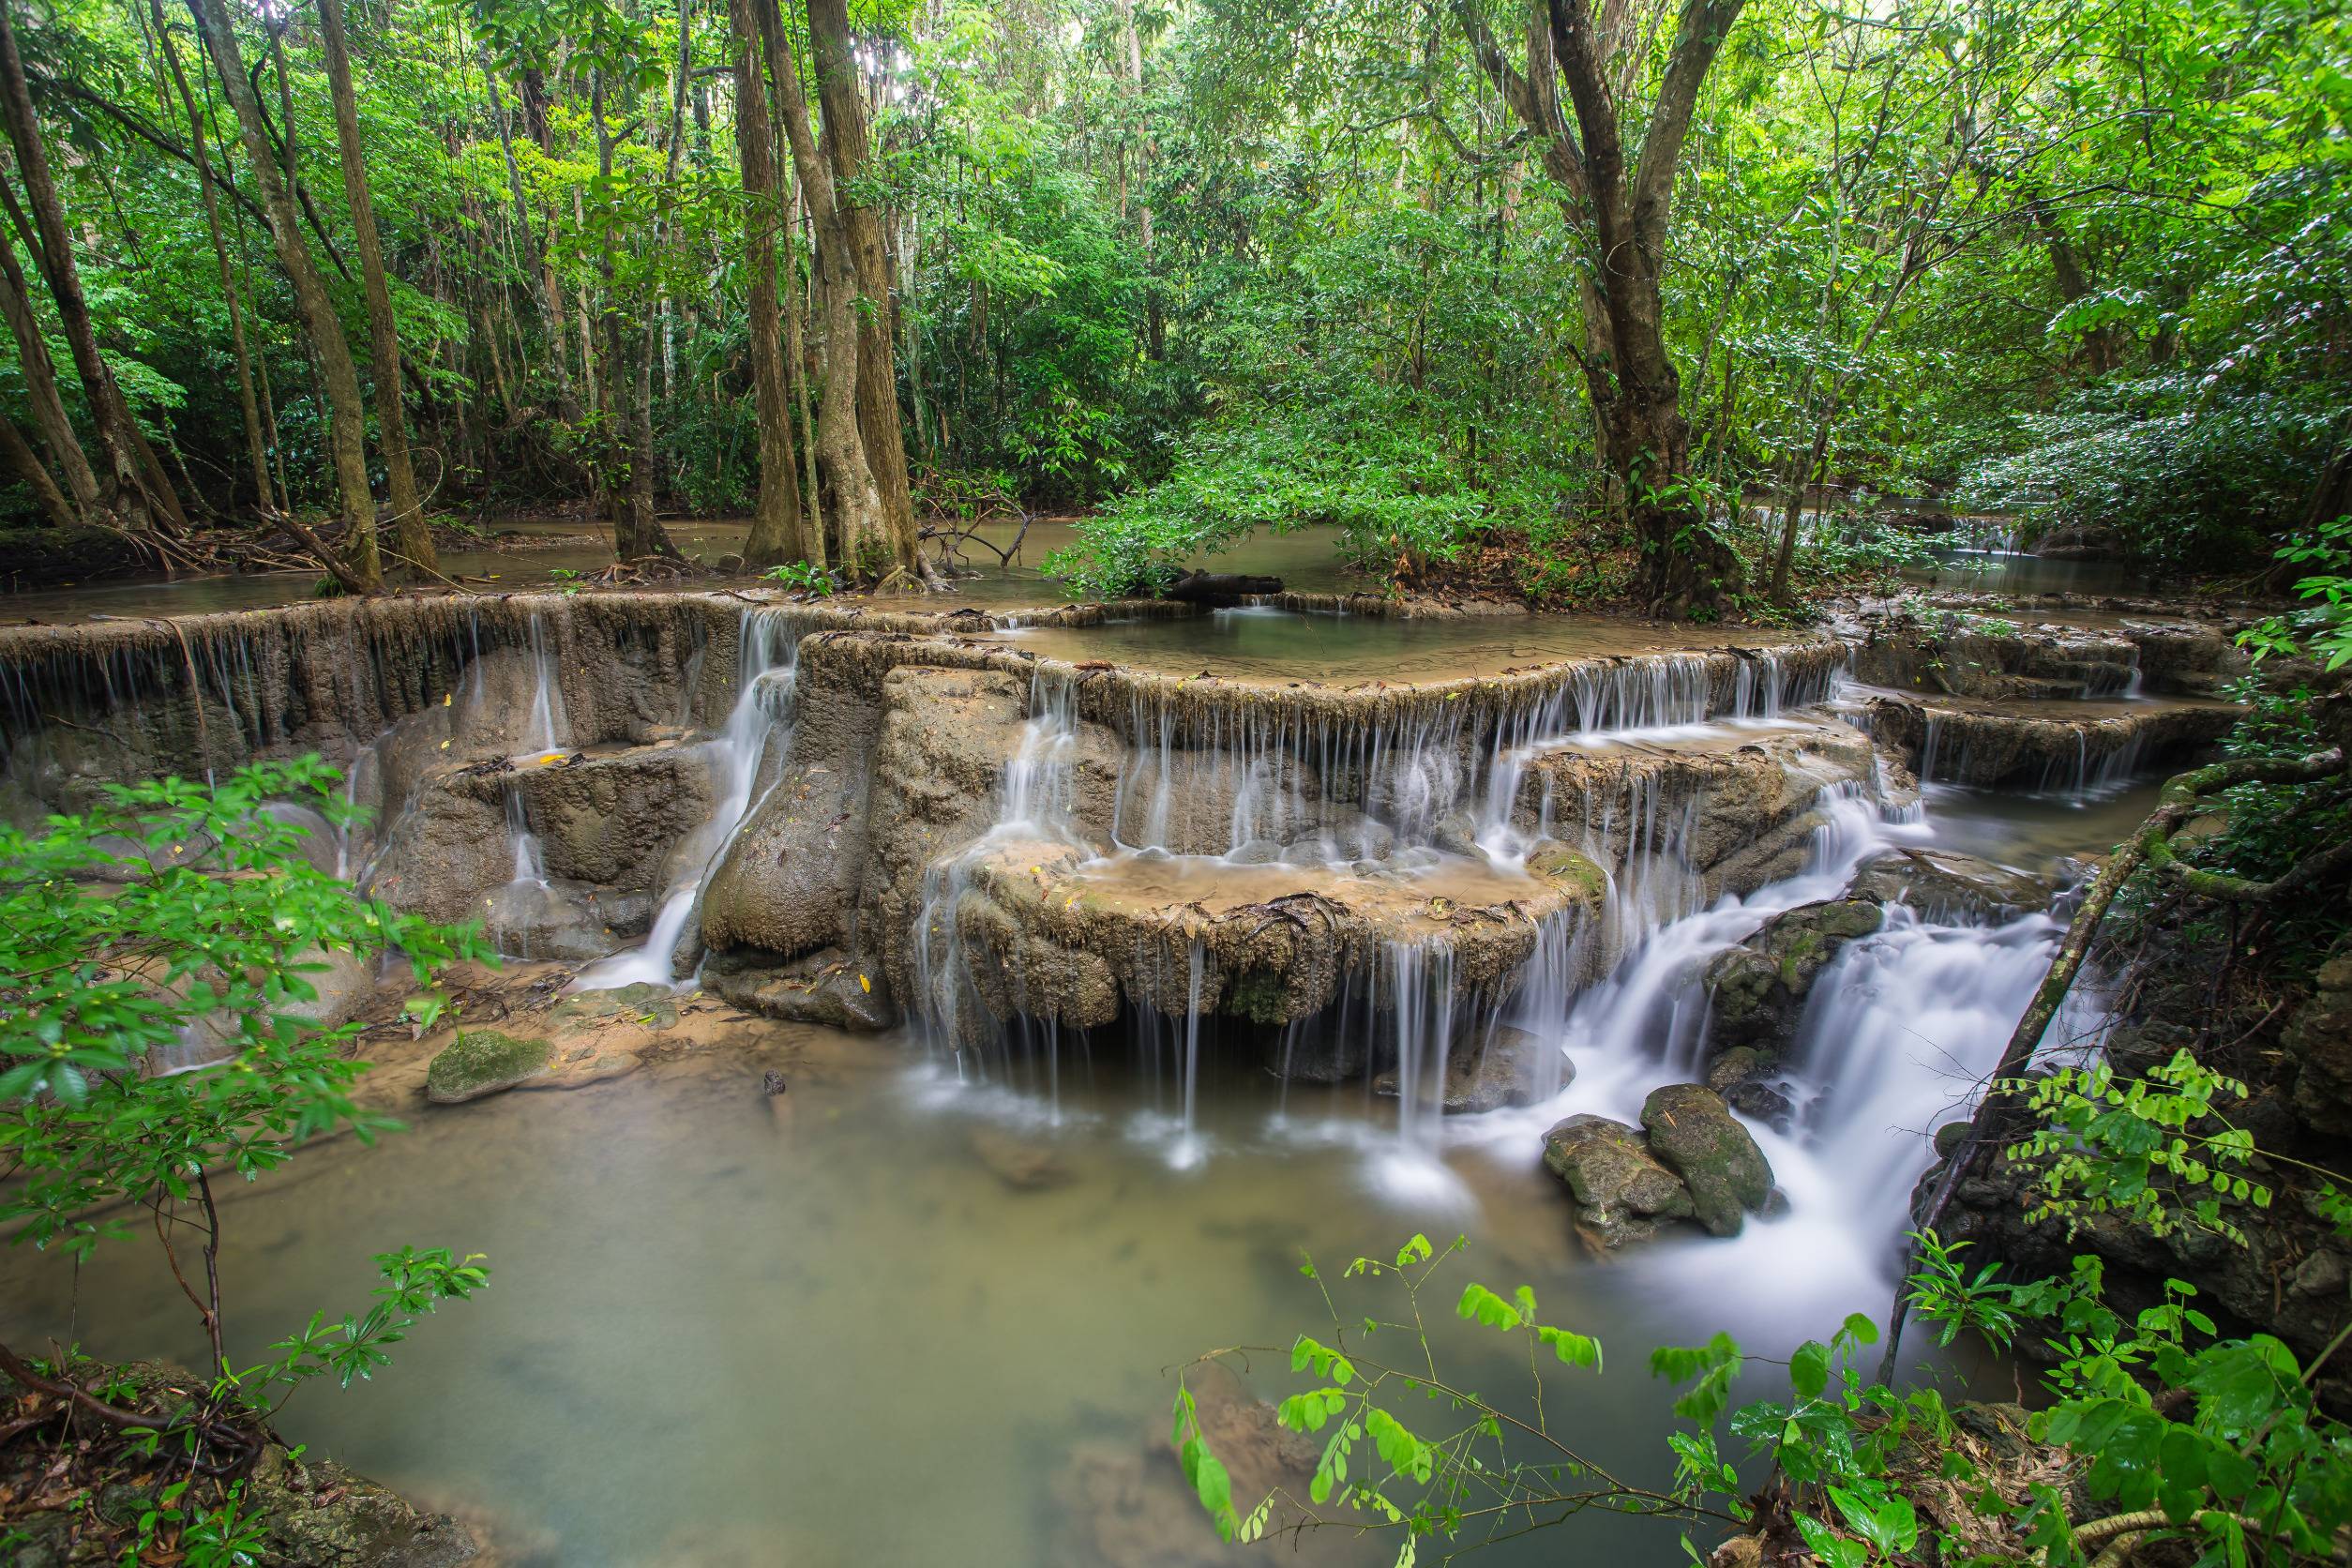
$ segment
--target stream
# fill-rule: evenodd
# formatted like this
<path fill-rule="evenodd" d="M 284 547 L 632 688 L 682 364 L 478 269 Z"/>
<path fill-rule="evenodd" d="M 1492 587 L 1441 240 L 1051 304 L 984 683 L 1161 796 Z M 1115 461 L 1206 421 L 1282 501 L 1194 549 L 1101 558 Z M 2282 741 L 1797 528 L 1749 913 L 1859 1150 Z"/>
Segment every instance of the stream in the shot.
<path fill-rule="evenodd" d="M 1286 1346 L 1321 1314 L 1297 1262 L 1389 1255 L 1414 1231 L 1473 1244 L 1438 1311 L 1470 1279 L 1535 1289 L 1546 1319 L 1602 1338 L 1608 1370 L 1550 1379 L 1551 1418 L 1628 1480 L 1666 1480 L 1668 1390 L 1645 1373 L 1648 1350 L 1727 1331 L 1765 1356 L 1888 1304 L 1906 1202 L 1935 1127 L 1963 1113 L 2041 976 L 2061 926 L 2041 912 L 1988 926 L 1940 925 L 1897 903 L 1823 973 L 1772 1087 L 1792 1109 L 1781 1125 L 1749 1120 L 1787 1202 L 1729 1241 L 1681 1232 L 1597 1262 L 1580 1248 L 1542 1153 L 1545 1129 L 1578 1111 L 1635 1121 L 1649 1089 L 1700 1075 L 1704 962 L 1783 910 L 1835 896 L 1868 855 L 1900 846 L 1958 850 L 2033 873 L 2108 847 L 2148 806 L 2151 783 L 2101 774 L 2092 788 L 1993 792 L 1937 782 L 1899 806 L 1853 782 L 1824 787 L 1796 869 L 1741 896 L 1706 897 L 1680 856 L 1694 823 L 1662 824 L 1638 792 L 1590 841 L 1633 833 L 1608 877 L 1601 926 L 1554 926 L 1499 1016 L 1549 1052 L 1538 1103 L 1475 1115 L 1440 1115 L 1430 1093 L 1463 1027 L 1443 947 L 1393 947 L 1366 1000 L 1289 1028 L 1395 1030 L 1402 1095 L 1276 1077 L 1202 1026 L 1198 942 L 1189 1011 L 1121 1030 L 1013 1031 L 990 1054 L 956 1035 L 960 948 L 920 941 L 914 1022 L 876 1037 L 772 1019 L 749 1052 L 690 1054 L 594 1087 L 424 1108 L 375 1152 L 333 1142 L 231 1201 L 220 1270 L 239 1305 L 232 1358 L 366 1296 L 369 1252 L 411 1243 L 489 1254 L 493 1288 L 419 1328 L 380 1384 L 305 1390 L 279 1426 L 407 1495 L 483 1521 L 514 1561 L 554 1564 L 1215 1562 L 1225 1555 L 1181 1494 L 1164 1448 L 1171 1368 L 1218 1345 Z M 1331 735 L 1287 720 L 1219 734 L 1237 778 L 1226 817 L 1198 830 L 1168 755 L 1177 720 L 1138 710 L 1103 837 L 1079 822 L 1078 683 L 1037 667 L 988 830 L 927 872 L 918 929 L 938 929 L 989 855 L 1008 846 L 1063 845 L 1076 878 L 1163 904 L 1314 874 L 1473 901 L 1518 896 L 1531 848 L 1572 834 L 1525 771 L 1545 755 L 1794 744 L 1844 677 L 1785 674 L 1771 636 L 1752 640 L 1729 693 L 1657 630 L 1560 619 L 1419 624 L 1237 611 L 1175 624 L 999 629 L 994 641 L 1038 654 L 1254 682 L 1427 680 L 1580 655 L 1633 656 L 1520 705 L 1468 770 L 1438 721 Z M 795 611 L 743 613 L 731 705 L 699 739 L 712 779 L 705 819 L 667 857 L 648 931 L 582 972 L 573 988 L 695 979 L 678 945 L 712 877 L 785 775 L 807 677 Z M 70 1330 L 92 1354 L 203 1360 L 196 1322 L 152 1248 L 115 1245 L 75 1272 L 19 1249 L 0 1256 L 1 1323 L 27 1339 Z M 535 615 L 523 646 L 538 670 L 509 748 L 522 758 L 570 740 L 557 670 Z M 1681 1561 L 1672 1527 L 1591 1515 L 1568 1528 L 1575 1553 Z M 1447 1317 L 1432 1339 L 1465 1382 L 1515 1401 L 1526 1367 Z M 1360 780 L 1360 819 L 1384 836 L 1370 872 L 1285 757 Z M 549 888 L 540 838 L 509 788 L 513 890 Z M 1332 1535 L 1311 1543 L 1312 1560 L 1384 1560 L 1390 1552 Z M 1499 1545 L 1497 1562 L 1558 1561 L 1560 1536 Z M 1614 961 L 1587 982 L 1570 942 L 1606 940 Z M 2093 1003 L 2060 1020 L 2065 1039 L 2095 1036 Z M 1283 1393 L 1278 1353 L 1259 1364 L 1259 1393 Z M 770 1066 L 791 1080 L 780 1096 L 755 1092 Z"/>

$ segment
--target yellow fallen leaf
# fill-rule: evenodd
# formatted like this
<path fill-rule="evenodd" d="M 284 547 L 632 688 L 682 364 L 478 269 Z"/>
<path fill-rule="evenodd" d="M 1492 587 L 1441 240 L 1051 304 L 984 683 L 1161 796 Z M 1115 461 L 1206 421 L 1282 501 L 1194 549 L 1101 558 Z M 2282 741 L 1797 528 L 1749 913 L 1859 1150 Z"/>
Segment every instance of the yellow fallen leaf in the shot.
<path fill-rule="evenodd" d="M 872 988 L 870 981 L 865 974 L 861 973 L 858 978 L 863 992 L 870 993 Z"/>
<path fill-rule="evenodd" d="M 565 754 L 558 752 L 550 752 L 540 757 L 539 761 L 542 766 L 552 764 L 564 761 Z"/>
<path fill-rule="evenodd" d="M 447 749 L 450 745 L 450 740 L 445 739 L 440 745 L 440 749 Z"/>
<path fill-rule="evenodd" d="M 445 694 L 444 702 L 445 707 L 452 706 L 453 701 L 453 693 L 449 694 Z"/>

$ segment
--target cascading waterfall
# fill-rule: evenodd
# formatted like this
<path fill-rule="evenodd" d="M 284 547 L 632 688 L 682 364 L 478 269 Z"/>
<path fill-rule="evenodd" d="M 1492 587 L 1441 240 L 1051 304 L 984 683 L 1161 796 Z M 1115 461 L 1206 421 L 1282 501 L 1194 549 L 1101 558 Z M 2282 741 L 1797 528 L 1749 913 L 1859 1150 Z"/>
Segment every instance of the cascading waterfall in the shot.
<path fill-rule="evenodd" d="M 789 744 L 796 693 L 799 644 L 807 621 L 788 606 L 746 608 L 738 632 L 737 693 L 720 734 L 703 746 L 715 772 L 714 806 L 709 817 L 671 853 L 672 881 L 662 892 L 646 942 L 586 967 L 566 988 L 576 991 L 646 983 L 677 986 L 692 979 L 677 972 L 680 943 L 698 908 L 702 884 L 755 804 L 754 795 L 762 776 Z M 770 759 L 771 741 L 780 742 L 776 759 Z"/>
<path fill-rule="evenodd" d="M 1016 837 L 1078 843 L 1072 822 L 1078 744 L 1076 686 L 1071 678 L 1041 669 L 1033 673 L 1029 717 L 1015 755 L 1005 765 L 997 817 L 989 830 L 961 853 L 929 865 L 925 871 L 912 943 L 918 1022 L 935 1047 L 952 1053 L 960 1078 L 970 1080 L 986 1075 L 975 1050 L 982 1040 L 996 1036 L 991 1018 L 972 992 L 957 915 L 975 862 L 998 845 Z M 1048 1042 L 1048 1074 L 1058 1097 L 1059 1032 Z"/>
<path fill-rule="evenodd" d="M 1399 1139 L 1409 1151 L 1427 1152 L 1437 1145 L 1442 1121 L 1457 1005 L 1454 986 L 1453 948 L 1443 943 L 1395 943 L 1384 953 L 1395 1020 Z"/>

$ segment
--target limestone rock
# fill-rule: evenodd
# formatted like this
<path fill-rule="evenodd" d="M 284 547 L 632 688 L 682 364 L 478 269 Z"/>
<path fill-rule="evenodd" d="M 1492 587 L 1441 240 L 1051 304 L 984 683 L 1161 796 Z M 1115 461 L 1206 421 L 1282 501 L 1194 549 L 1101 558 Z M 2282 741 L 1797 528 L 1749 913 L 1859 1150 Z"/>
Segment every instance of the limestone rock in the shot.
<path fill-rule="evenodd" d="M 1644 1102 L 1641 1118 L 1651 1154 L 1681 1176 L 1689 1192 L 1695 1217 L 1714 1235 L 1738 1235 L 1746 1213 L 1765 1211 L 1773 1189 L 1772 1170 L 1748 1131 L 1734 1118 L 1721 1097 L 1699 1084 L 1679 1084 L 1654 1089 Z"/>
<path fill-rule="evenodd" d="M 1710 1055 L 1743 1044 L 1774 1050 L 1790 1045 L 1814 982 L 1849 941 L 1877 932 L 1883 917 L 1877 902 L 1847 897 L 1798 906 L 1772 916 L 1743 942 L 1724 950 L 1709 961 L 1704 976 L 1710 998 L 1708 1038 Z"/>
<path fill-rule="evenodd" d="M 2316 992 L 2303 1003 L 2282 1035 L 2282 1044 L 2297 1064 L 2291 1103 L 2299 1118 L 2315 1130 L 2334 1136 L 2352 1134 L 2352 954 L 2335 957 L 2318 969 Z"/>
<path fill-rule="evenodd" d="M 429 1099 L 441 1104 L 459 1104 L 511 1088 L 550 1072 L 555 1052 L 550 1040 L 523 1038 L 493 1030 L 460 1031 L 452 1044 L 439 1052 L 429 1065 L 426 1083 Z"/>
<path fill-rule="evenodd" d="M 770 956 L 747 949 L 711 955 L 701 972 L 704 986 L 736 1006 L 770 1017 L 870 1033 L 890 1027 L 897 1018 L 886 987 L 876 985 L 873 972 L 837 949 L 829 948 L 785 962 L 765 962 Z"/>
<path fill-rule="evenodd" d="M 1576 1219 L 1578 1231 L 1596 1250 L 1607 1251 L 1654 1236 L 1665 1224 L 1696 1215 L 1693 1194 L 1681 1177 L 1652 1155 L 1643 1134 L 1635 1128 L 1593 1114 L 1576 1114 L 1556 1124 L 1545 1134 L 1545 1165 L 1567 1185 L 1576 1203 Z"/>
<path fill-rule="evenodd" d="M 1947 923 L 1991 926 L 2048 907 L 2050 887 L 2039 879 L 1972 855 L 1946 850 L 1904 848 L 1884 851 L 1861 864 L 1847 888 L 1847 898 L 1907 905 L 1926 920 Z"/>

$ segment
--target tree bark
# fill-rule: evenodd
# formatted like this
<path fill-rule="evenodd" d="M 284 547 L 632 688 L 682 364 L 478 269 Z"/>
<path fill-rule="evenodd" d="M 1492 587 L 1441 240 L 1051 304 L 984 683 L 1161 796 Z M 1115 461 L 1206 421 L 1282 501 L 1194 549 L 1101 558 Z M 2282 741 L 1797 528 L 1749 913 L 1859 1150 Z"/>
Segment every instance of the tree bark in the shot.
<path fill-rule="evenodd" d="M 261 106 L 248 77 L 224 0 L 188 0 L 190 11 L 234 111 L 267 219 L 274 249 L 294 292 L 323 378 L 329 415 L 330 446 L 346 535 L 342 544 L 343 580 L 369 592 L 381 591 L 383 579 L 364 445 L 365 410 L 354 364 L 343 329 L 316 264 L 305 246 L 294 202 L 271 150 Z"/>
<path fill-rule="evenodd" d="M 404 406 L 400 349 L 364 158 L 340 0 L 317 0 L 344 188 L 359 251 L 363 289 L 369 321 L 380 446 L 387 475 L 387 492 L 397 556 L 410 567 L 437 574 L 437 557 L 415 476 Z"/>
<path fill-rule="evenodd" d="M 247 452 L 260 511 L 265 515 L 277 511 L 247 329 L 242 294 L 231 264 L 219 208 L 219 192 L 207 154 L 204 123 L 190 88 L 160 0 L 149 0 L 160 48 L 190 128 L 190 145 L 204 205 L 208 230 L 229 317 Z"/>
<path fill-rule="evenodd" d="M 822 143 L 833 173 L 835 198 L 855 279 L 854 322 L 858 339 L 857 413 L 861 437 L 881 502 L 891 568 L 929 580 L 919 549 L 895 373 L 892 278 L 878 211 L 853 195 L 871 158 L 867 113 L 852 52 L 846 0 L 807 0 L 812 59 L 822 113 Z"/>
<path fill-rule="evenodd" d="M 17 427 L 13 419 L 0 415 L 0 458 L 5 458 L 9 473 L 32 490 L 50 526 L 64 528 L 75 526 L 80 520 L 64 494 Z"/>
<path fill-rule="evenodd" d="M 746 198 L 746 257 L 748 272 L 748 326 L 759 432 L 760 470 L 757 503 L 744 554 L 746 568 L 757 571 L 807 557 L 786 373 L 775 236 L 777 226 L 786 220 L 778 195 L 774 140 L 758 28 L 750 0 L 730 0 L 730 18 L 734 46 L 735 128 Z"/>
<path fill-rule="evenodd" d="M 19 360 L 39 435 L 64 476 L 79 520 L 95 519 L 100 512 L 98 482 L 67 413 L 58 389 L 54 366 L 33 308 L 25 279 L 5 225 L 0 225 L 0 313 L 6 313 L 18 346 Z"/>
<path fill-rule="evenodd" d="M 819 405 L 816 452 L 829 495 L 839 546 L 838 566 L 852 580 L 879 580 L 911 564 L 900 559 L 861 434 L 858 403 L 860 346 L 857 281 L 849 254 L 850 245 L 829 166 L 812 133 L 797 65 L 776 0 L 755 0 L 776 80 L 777 103 L 816 234 L 815 272 L 824 333 L 824 383 Z"/>
<path fill-rule="evenodd" d="M 46 146 L 31 100 L 15 34 L 11 6 L 0 5 L 0 113 L 14 149 L 38 243 L 35 259 L 49 286 L 85 397 L 105 463 L 108 491 L 98 500 L 134 532 L 157 527 L 158 511 L 172 513 L 153 493 L 133 428 L 126 428 L 126 409 L 100 352 L 48 158 Z"/>

